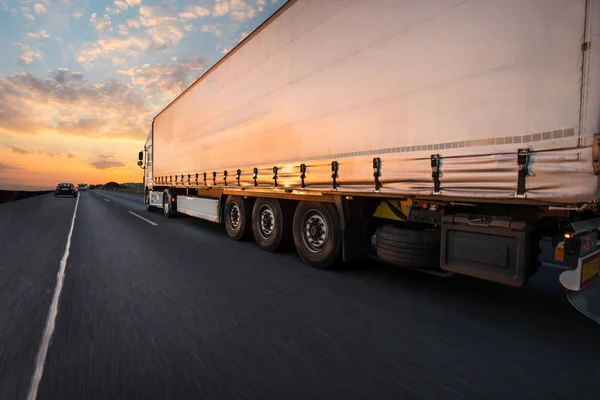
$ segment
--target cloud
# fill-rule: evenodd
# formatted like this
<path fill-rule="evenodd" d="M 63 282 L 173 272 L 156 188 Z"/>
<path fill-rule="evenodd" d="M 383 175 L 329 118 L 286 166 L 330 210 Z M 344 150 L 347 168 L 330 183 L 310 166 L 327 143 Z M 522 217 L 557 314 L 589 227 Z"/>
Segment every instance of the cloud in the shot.
<path fill-rule="evenodd" d="M 21 7 L 22 16 L 27 19 L 34 21 L 35 21 L 35 17 L 33 16 L 32 9 L 29 7 Z"/>
<path fill-rule="evenodd" d="M 43 155 L 46 155 L 50 157 L 59 157 L 74 158 L 75 156 L 74 155 L 70 153 L 56 152 L 37 150 L 30 150 L 24 149 L 14 146 L 7 146 L 10 151 L 16 154 L 24 155 L 31 154 L 35 153 Z"/>
<path fill-rule="evenodd" d="M 257 11 L 244 0 L 216 0 L 213 10 L 213 16 L 217 17 L 224 16 L 229 14 L 230 18 L 238 22 L 241 22 L 254 17 Z M 261 4 L 260 2 L 257 4 Z"/>
<path fill-rule="evenodd" d="M 15 166 L 3 163 L 0 162 L 0 172 L 4 172 L 18 170 L 22 168 Z"/>
<path fill-rule="evenodd" d="M 100 18 L 98 18 L 96 13 L 93 13 L 90 18 L 90 23 L 92 23 L 97 31 L 101 36 L 105 36 L 109 35 L 112 31 L 112 22 L 110 17 L 107 13 Z"/>
<path fill-rule="evenodd" d="M 126 24 L 127 22 L 127 26 L 132 27 L 138 29 L 140 28 L 140 24 L 137 20 L 133 19 L 127 19 Z"/>
<path fill-rule="evenodd" d="M 42 29 L 37 33 L 28 33 L 28 36 L 32 38 L 48 38 L 51 36 L 43 29 Z"/>
<path fill-rule="evenodd" d="M 119 24 L 118 27 L 118 33 L 123 36 L 128 35 L 128 26 L 124 24 Z"/>
<path fill-rule="evenodd" d="M 115 15 L 121 14 L 122 12 L 126 11 L 130 8 L 132 8 L 141 4 L 141 0 L 115 0 L 114 3 L 114 8 L 108 7 L 105 8 L 106 13 L 110 14 Z"/>
<path fill-rule="evenodd" d="M 102 160 L 108 160 L 113 159 L 116 157 L 113 155 L 98 155 L 96 156 Z"/>
<path fill-rule="evenodd" d="M 95 161 L 88 163 L 92 166 L 97 169 L 103 170 L 111 168 L 123 167 L 125 164 L 119 161 L 118 161 L 97 160 L 99 161 Z"/>
<path fill-rule="evenodd" d="M 51 152 L 40 152 L 50 157 L 65 157 L 70 159 L 75 157 L 76 156 L 70 153 Z"/>
<path fill-rule="evenodd" d="M 21 53 L 19 57 L 20 63 L 24 65 L 31 65 L 35 61 L 43 60 L 45 56 L 40 50 L 31 47 L 19 42 L 13 44 L 18 47 Z"/>
<path fill-rule="evenodd" d="M 173 16 L 169 15 L 160 8 L 156 7 L 141 6 L 139 19 L 141 24 L 145 29 L 146 33 L 150 36 L 153 42 L 160 48 L 177 45 L 184 35 L 180 21 Z"/>
<path fill-rule="evenodd" d="M 38 3 L 34 5 L 34 9 L 37 14 L 47 13 L 47 8 L 42 4 L 40 3 Z"/>
<path fill-rule="evenodd" d="M 192 6 L 187 6 L 184 10 L 184 11 L 179 14 L 180 17 L 185 20 L 190 19 L 195 19 L 201 17 L 209 16 L 211 14 L 210 10 L 207 9 L 203 7 L 195 5 L 190 5 Z"/>
<path fill-rule="evenodd" d="M 22 72 L 0 80 L 0 129 L 15 134 L 38 135 L 44 133 L 54 133 L 92 138 L 106 137 L 129 138 L 143 138 L 150 124 L 151 116 L 141 96 L 130 86 L 115 80 L 106 80 L 99 83 L 90 83 L 81 73 L 72 72 L 67 69 L 60 69 L 43 78 Z"/>
<path fill-rule="evenodd" d="M 114 3 L 116 8 L 123 11 L 127 10 L 129 6 L 125 1 L 117 0 Z"/>
<path fill-rule="evenodd" d="M 72 13 L 71 16 L 72 17 L 76 19 L 78 19 L 84 14 L 80 13 L 82 12 L 76 11 Z"/>
<path fill-rule="evenodd" d="M 171 64 L 159 64 L 152 66 L 148 64 L 124 70 L 117 71 L 122 75 L 129 76 L 133 85 L 142 89 L 146 96 L 151 100 L 158 100 L 158 104 L 164 106 L 164 103 L 173 99 L 183 91 L 201 75 L 201 71 L 208 67 L 208 62 L 199 55 L 195 55 L 189 58 L 177 59 Z"/>
<path fill-rule="evenodd" d="M 89 64 L 99 58 L 110 60 L 113 64 L 118 65 L 122 63 L 125 58 L 133 58 L 149 48 L 151 43 L 149 39 L 140 37 L 130 36 L 126 38 L 109 37 L 105 39 L 100 39 L 96 42 L 86 42 L 78 53 L 77 57 L 77 61 L 83 64 Z"/>
<path fill-rule="evenodd" d="M 28 154 L 32 152 L 31 150 L 27 150 L 20 148 L 12 146 L 7 146 L 13 153 L 22 154 Z"/>
<path fill-rule="evenodd" d="M 216 0 L 216 4 L 214 5 L 213 12 L 213 16 L 218 17 L 227 15 L 229 12 L 229 3 L 225 0 L 224 1 Z"/>
<path fill-rule="evenodd" d="M 201 29 L 201 33 L 202 32 L 210 33 L 218 37 L 222 34 L 222 30 L 216 25 L 202 25 Z"/>

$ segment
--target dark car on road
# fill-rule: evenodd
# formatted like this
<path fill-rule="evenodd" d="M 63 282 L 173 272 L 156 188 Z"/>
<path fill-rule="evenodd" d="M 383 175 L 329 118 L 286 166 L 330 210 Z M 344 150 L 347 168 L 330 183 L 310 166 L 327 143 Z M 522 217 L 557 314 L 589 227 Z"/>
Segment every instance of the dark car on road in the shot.
<path fill-rule="evenodd" d="M 56 188 L 55 191 L 55 196 L 64 195 L 76 197 L 77 195 L 77 190 L 74 184 L 70 183 L 59 183 Z"/>

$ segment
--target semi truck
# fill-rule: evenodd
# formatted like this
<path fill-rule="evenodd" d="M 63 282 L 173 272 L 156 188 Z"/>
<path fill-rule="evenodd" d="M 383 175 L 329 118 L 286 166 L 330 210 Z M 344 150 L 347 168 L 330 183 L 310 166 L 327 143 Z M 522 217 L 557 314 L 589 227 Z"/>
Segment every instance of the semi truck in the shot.
<path fill-rule="evenodd" d="M 600 323 L 600 256 L 598 199 L 600 195 L 600 0 L 290 0 L 156 115 L 138 163 L 144 170 L 145 205 L 149 211 L 160 210 L 168 218 L 181 214 L 223 224 L 227 235 L 237 241 L 253 237 L 259 247 L 270 253 L 293 246 L 303 261 L 315 268 L 331 268 L 342 262 L 369 257 L 397 266 L 443 276 L 460 274 L 515 287 L 523 287 L 542 268 L 554 268 L 572 304 Z"/>

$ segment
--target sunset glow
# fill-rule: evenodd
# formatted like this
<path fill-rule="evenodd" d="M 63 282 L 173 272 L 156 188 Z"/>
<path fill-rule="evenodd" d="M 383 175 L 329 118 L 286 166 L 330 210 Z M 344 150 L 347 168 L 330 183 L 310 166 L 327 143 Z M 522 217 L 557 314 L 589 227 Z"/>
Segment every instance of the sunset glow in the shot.
<path fill-rule="evenodd" d="M 0 189 L 33 189 L 54 187 L 59 181 L 95 183 L 118 182 L 141 182 L 142 170 L 137 167 L 137 152 L 142 149 L 145 138 L 151 127 L 152 117 L 268 17 L 280 6 L 283 0 L 207 0 L 163 1 L 129 0 L 94 1 L 82 0 L 0 0 L 0 32 L 3 38 L 0 45 Z"/>

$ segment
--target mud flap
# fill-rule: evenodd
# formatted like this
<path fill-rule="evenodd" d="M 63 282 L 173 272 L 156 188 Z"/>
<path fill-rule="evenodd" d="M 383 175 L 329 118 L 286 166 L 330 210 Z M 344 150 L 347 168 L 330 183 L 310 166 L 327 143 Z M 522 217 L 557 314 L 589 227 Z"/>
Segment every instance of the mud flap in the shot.
<path fill-rule="evenodd" d="M 599 279 L 595 279 L 579 291 L 566 290 L 569 302 L 579 311 L 591 319 L 600 324 L 600 277 Z"/>

